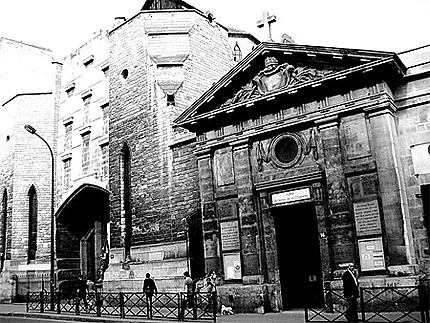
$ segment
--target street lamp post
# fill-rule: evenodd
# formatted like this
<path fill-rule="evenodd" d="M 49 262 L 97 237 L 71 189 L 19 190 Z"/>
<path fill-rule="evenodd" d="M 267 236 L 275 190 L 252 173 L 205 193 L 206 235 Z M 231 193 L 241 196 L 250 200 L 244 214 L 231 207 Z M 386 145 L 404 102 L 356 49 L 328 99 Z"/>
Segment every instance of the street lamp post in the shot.
<path fill-rule="evenodd" d="M 35 128 L 28 124 L 27 123 L 24 127 L 30 134 L 34 134 L 44 142 L 48 148 L 51 156 L 51 201 L 50 234 L 50 295 L 51 295 L 50 299 L 51 311 L 53 311 L 55 302 L 54 303 L 55 281 L 54 263 L 55 249 L 54 243 L 55 241 L 54 214 L 54 156 L 51 148 L 47 141 L 37 133 Z"/>

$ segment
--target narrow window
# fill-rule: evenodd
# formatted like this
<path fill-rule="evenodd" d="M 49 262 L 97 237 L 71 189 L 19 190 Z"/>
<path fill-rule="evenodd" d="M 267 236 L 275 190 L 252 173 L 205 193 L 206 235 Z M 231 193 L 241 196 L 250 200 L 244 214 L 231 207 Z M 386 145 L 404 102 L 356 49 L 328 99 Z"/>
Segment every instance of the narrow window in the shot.
<path fill-rule="evenodd" d="M 6 188 L 3 193 L 2 203 L 1 216 L 1 220 L 0 225 L 1 223 L 0 238 L 0 272 L 3 271 L 5 259 L 6 259 L 6 235 L 7 229 L 6 231 L 7 225 L 7 193 Z"/>
<path fill-rule="evenodd" d="M 131 180 L 130 182 L 131 172 L 130 151 L 128 145 L 124 144 L 121 154 L 122 156 L 122 199 L 123 203 L 122 218 L 122 223 L 124 223 L 124 237 L 125 259 L 125 263 L 131 260 L 130 250 L 131 248 L 132 221 L 131 210 L 131 203 L 130 199 L 131 195 L 131 186 L 130 188 Z"/>
<path fill-rule="evenodd" d="M 110 145 L 106 144 L 102 146 L 101 147 L 101 156 L 102 154 L 101 167 L 102 168 L 101 175 L 102 176 L 101 180 L 106 180 L 108 179 L 109 171 L 109 146 Z"/>
<path fill-rule="evenodd" d="M 71 159 L 68 159 L 64 160 L 64 190 L 67 190 L 71 185 L 70 186 L 71 174 Z"/>
<path fill-rule="evenodd" d="M 103 134 L 108 134 L 109 132 L 109 103 L 107 103 L 101 106 L 101 107 L 103 115 L 103 126 L 102 130 Z"/>
<path fill-rule="evenodd" d="M 84 113 L 83 118 L 83 125 L 85 125 L 89 123 L 90 121 L 90 111 L 91 95 L 87 95 L 87 96 L 82 98 L 84 103 L 84 107 L 83 112 Z"/>
<path fill-rule="evenodd" d="M 89 133 L 82 135 L 82 142 L 83 140 L 82 147 L 82 172 L 83 174 L 87 174 L 89 169 L 90 161 L 90 151 L 89 147 L 90 143 L 90 133 Z"/>
<path fill-rule="evenodd" d="M 65 125 L 65 129 L 64 146 L 64 150 L 67 150 L 71 148 L 72 146 L 72 127 L 73 123 L 69 123 Z"/>
<path fill-rule="evenodd" d="M 234 61 L 236 62 L 240 62 L 238 61 L 242 60 L 242 53 L 240 48 L 237 42 L 236 43 L 234 49 L 234 54 L 233 52 L 234 57 Z"/>
<path fill-rule="evenodd" d="M 35 186 L 31 186 L 29 193 L 29 217 L 28 248 L 28 261 L 35 260 L 37 247 L 37 218 L 38 204 L 36 191 L 34 187 Z"/>

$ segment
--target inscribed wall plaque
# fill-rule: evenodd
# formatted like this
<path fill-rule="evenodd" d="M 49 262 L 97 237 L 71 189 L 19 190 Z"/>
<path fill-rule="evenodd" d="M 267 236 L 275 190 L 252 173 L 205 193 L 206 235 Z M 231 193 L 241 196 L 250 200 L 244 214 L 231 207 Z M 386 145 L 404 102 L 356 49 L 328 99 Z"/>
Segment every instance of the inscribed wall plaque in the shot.
<path fill-rule="evenodd" d="M 414 171 L 415 175 L 424 174 L 426 174 L 430 173 L 430 143 L 424 143 L 426 144 L 413 145 L 411 147 L 412 163 L 413 161 Z"/>
<path fill-rule="evenodd" d="M 364 236 L 376 234 L 381 234 L 381 224 L 379 208 L 377 199 L 371 201 L 363 202 L 359 202 L 353 203 L 357 236 Z"/>
<path fill-rule="evenodd" d="M 230 147 L 217 150 L 214 154 L 214 171 L 217 185 L 222 186 L 232 184 L 234 184 L 234 169 L 233 165 L 232 152 Z"/>
<path fill-rule="evenodd" d="M 359 240 L 358 242 L 360 261 L 361 271 L 368 271 L 383 270 L 386 268 L 385 263 L 384 253 L 382 241 L 382 236 L 377 238 Z"/>
<path fill-rule="evenodd" d="M 223 251 L 230 250 L 235 250 L 240 249 L 239 227 L 237 219 L 236 221 L 221 222 L 220 224 L 221 230 L 221 241 L 222 249 Z"/>
<path fill-rule="evenodd" d="M 365 157 L 370 156 L 371 153 L 370 148 L 366 122 L 364 114 L 355 115 L 343 118 L 342 122 L 342 126 L 346 148 L 346 155 L 348 159 L 353 159 Z"/>
<path fill-rule="evenodd" d="M 307 199 L 311 197 L 309 188 L 303 188 L 301 189 L 300 189 L 284 192 L 274 194 L 273 193 L 271 197 L 273 205 L 302 200 Z"/>

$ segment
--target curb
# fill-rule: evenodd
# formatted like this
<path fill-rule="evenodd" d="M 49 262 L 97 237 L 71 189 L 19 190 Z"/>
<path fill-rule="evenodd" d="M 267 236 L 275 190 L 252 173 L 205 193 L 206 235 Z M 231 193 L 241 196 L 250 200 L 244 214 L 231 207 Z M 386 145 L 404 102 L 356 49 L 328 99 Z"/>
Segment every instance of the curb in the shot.
<path fill-rule="evenodd" d="M 164 322 L 160 320 L 149 320 L 141 317 L 134 319 L 122 319 L 101 317 L 85 316 L 72 315 L 52 314 L 32 313 L 10 312 L 8 313 L 0 313 L 0 317 L 13 317 L 32 318 L 41 319 L 60 320 L 76 322 L 87 322 L 110 323 L 137 323 L 135 322 L 144 323 Z"/>

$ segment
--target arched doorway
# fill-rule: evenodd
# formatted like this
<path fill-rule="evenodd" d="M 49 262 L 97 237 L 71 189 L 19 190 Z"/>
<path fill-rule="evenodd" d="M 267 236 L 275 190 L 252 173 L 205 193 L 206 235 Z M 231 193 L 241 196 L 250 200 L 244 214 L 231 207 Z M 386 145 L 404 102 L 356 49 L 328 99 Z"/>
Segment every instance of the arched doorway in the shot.
<path fill-rule="evenodd" d="M 57 277 L 58 283 L 65 280 L 76 279 L 80 272 L 88 279 L 95 281 L 99 279 L 100 258 L 107 246 L 107 224 L 109 221 L 109 192 L 101 187 L 90 184 L 83 184 L 72 193 L 62 204 L 56 213 L 56 223 L 57 227 L 56 236 L 56 241 Z"/>

